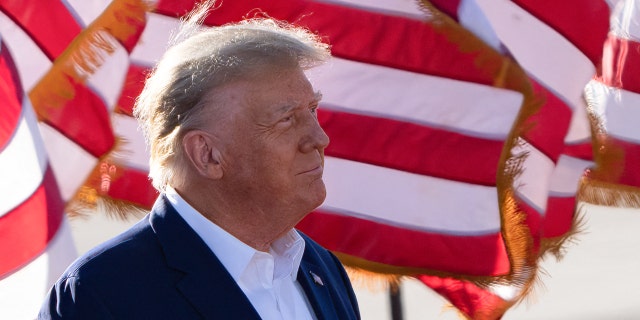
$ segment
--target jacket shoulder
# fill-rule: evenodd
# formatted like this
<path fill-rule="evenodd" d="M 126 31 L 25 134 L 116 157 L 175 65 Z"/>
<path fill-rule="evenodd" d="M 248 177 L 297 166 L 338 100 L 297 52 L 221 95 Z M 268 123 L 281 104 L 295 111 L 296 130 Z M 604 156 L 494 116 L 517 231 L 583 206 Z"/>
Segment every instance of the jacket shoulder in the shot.
<path fill-rule="evenodd" d="M 81 256 L 68 267 L 61 278 L 70 277 L 82 277 L 88 280 L 93 274 L 97 274 L 102 278 L 109 273 L 120 272 L 122 268 L 132 268 L 139 264 L 143 264 L 154 263 L 148 260 L 151 256 L 155 255 L 160 249 L 152 229 L 149 224 L 147 216 L 126 231 L 111 239 L 97 246 Z"/>

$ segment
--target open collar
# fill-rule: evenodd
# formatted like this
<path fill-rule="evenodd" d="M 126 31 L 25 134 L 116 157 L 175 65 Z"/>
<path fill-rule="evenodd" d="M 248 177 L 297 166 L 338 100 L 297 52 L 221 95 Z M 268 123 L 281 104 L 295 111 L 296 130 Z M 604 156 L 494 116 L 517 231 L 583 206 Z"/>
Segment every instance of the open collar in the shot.
<path fill-rule="evenodd" d="M 177 289 L 205 319 L 222 319 L 227 318 L 231 315 L 238 319 L 260 319 L 258 314 L 244 294 L 216 256 L 209 249 L 206 245 L 179 215 L 164 196 L 160 196 L 156 202 L 150 216 L 150 223 L 162 247 L 167 265 L 184 274 L 176 285 Z"/>
<path fill-rule="evenodd" d="M 259 320 L 260 317 L 240 288 L 219 260 L 171 205 L 164 196 L 160 196 L 156 202 L 149 217 L 151 226 L 156 234 L 164 252 L 166 264 L 184 275 L 176 285 L 177 289 L 205 319 L 224 319 L 232 315 L 236 319 Z M 312 247 L 307 244 L 297 274 L 297 279 L 304 291 L 318 320 L 339 318 L 330 295 L 326 273 L 314 257 L 318 256 Z"/>

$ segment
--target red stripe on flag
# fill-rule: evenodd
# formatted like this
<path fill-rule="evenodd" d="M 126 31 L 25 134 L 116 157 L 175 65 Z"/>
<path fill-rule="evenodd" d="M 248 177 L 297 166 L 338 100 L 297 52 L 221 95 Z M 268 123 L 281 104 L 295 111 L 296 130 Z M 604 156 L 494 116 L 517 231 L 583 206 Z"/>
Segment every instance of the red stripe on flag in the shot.
<path fill-rule="evenodd" d="M 81 31 L 81 27 L 63 3 L 58 0 L 31 0 L 27 6 L 23 0 L 2 0 L 0 3 L 0 9 L 25 31 L 41 49 L 46 56 L 52 61 L 62 53 L 66 48 Z"/>
<path fill-rule="evenodd" d="M 73 87 L 73 91 L 75 95 L 61 106 L 41 106 L 41 113 L 45 113 L 46 117 L 43 121 L 60 132 L 92 155 L 98 158 L 110 151 L 114 144 L 115 140 L 111 126 L 108 111 L 102 99 L 93 92 L 92 90 L 81 83 L 76 82 L 72 77 L 69 77 L 69 82 Z"/>
<path fill-rule="evenodd" d="M 0 117 L 0 151 L 2 151 L 11 138 L 15 131 L 21 114 L 22 106 L 22 100 L 24 97 L 24 93 L 20 84 L 20 80 L 13 60 L 10 53 L 4 43 L 0 41 L 0 96 L 2 99 L 2 117 Z"/>
<path fill-rule="evenodd" d="M 600 65 L 602 54 L 602 43 L 606 39 L 608 30 L 610 9 L 608 5 L 605 1 L 586 1 L 578 0 L 562 1 L 546 0 L 542 1 L 538 0 L 514 0 L 515 3 L 546 24 L 564 37 L 584 53 L 592 62 L 596 66 Z M 458 18 L 458 9 L 461 1 L 457 0 L 453 1 L 445 0 L 431 0 L 435 7 L 457 20 Z M 590 32 L 585 32 L 584 27 L 584 21 L 588 21 L 592 27 Z"/>
<path fill-rule="evenodd" d="M 545 238 L 552 238 L 564 236 L 572 229 L 576 202 L 575 197 L 563 197 L 549 196 L 547 204 L 547 208 L 543 222 L 544 225 L 542 237 Z"/>
<path fill-rule="evenodd" d="M 570 144 L 566 144 L 564 147 L 563 154 L 576 158 L 588 161 L 593 161 L 593 146 L 591 141 L 585 141 L 577 143 Z"/>
<path fill-rule="evenodd" d="M 47 168 L 43 181 L 31 197 L 17 207 L 0 218 L 0 234 L 2 238 L 0 245 L 0 278 L 18 269 L 33 259 L 46 248 L 49 241 L 56 233 L 62 221 L 64 204 L 62 200 L 54 177 L 51 169 Z"/>
<path fill-rule="evenodd" d="M 120 8 L 116 9 L 113 14 L 118 19 L 118 23 L 113 24 L 114 27 L 125 26 L 131 31 L 124 34 L 118 34 L 116 37 L 120 43 L 128 53 L 131 53 L 138 43 L 147 23 L 146 19 L 138 19 L 131 16 L 126 16 L 125 13 L 140 11 L 146 11 L 149 9 L 145 9 L 144 0 L 137 4 L 133 4 L 132 1 L 123 1 L 119 2 L 113 1 L 111 5 L 120 6 Z M 114 30 L 109 30 L 113 33 L 114 33 Z"/>
<path fill-rule="evenodd" d="M 532 86 L 534 90 L 535 99 L 541 106 L 539 110 L 533 115 L 528 117 L 524 125 L 526 127 L 532 126 L 524 135 L 526 140 L 537 149 L 555 162 L 557 161 L 564 148 L 564 138 L 568 131 L 572 115 L 572 111 L 569 106 L 546 88 L 535 81 L 531 79 Z"/>
<path fill-rule="evenodd" d="M 528 229 L 533 241 L 532 246 L 533 244 L 532 252 L 538 252 L 540 248 L 540 242 L 542 234 L 542 222 L 542 217 L 540 213 L 534 208 L 521 199 L 517 197 L 518 203 L 517 202 L 518 209 L 525 213 L 525 223 Z"/>
<path fill-rule="evenodd" d="M 461 0 L 430 0 L 432 1 L 428 1 L 436 7 L 436 8 L 449 16 L 455 20 L 458 20 L 458 8 L 460 4 Z"/>
<path fill-rule="evenodd" d="M 514 302 L 509 302 L 504 300 L 485 289 L 477 286 L 472 283 L 458 279 L 437 277 L 425 275 L 421 275 L 416 277 L 425 284 L 447 299 L 470 319 L 479 320 L 492 320 L 501 319 L 502 316 Z"/>
<path fill-rule="evenodd" d="M 447 24 L 434 24 L 399 16 L 383 15 L 378 12 L 369 12 L 356 8 L 327 3 L 298 0 L 285 3 L 278 1 L 240 1 L 226 2 L 206 19 L 208 25 L 218 25 L 241 20 L 258 8 L 273 18 L 294 22 L 326 37 L 331 45 L 332 54 L 336 57 L 420 73 L 489 85 L 493 85 L 495 79 L 501 71 L 505 59 L 496 52 L 488 50 L 486 45 L 462 28 Z M 157 12 L 173 16 L 182 12 L 189 4 L 177 4 L 171 1 L 160 1 Z M 407 38 L 399 35 L 411 35 L 411 45 L 407 45 Z M 454 33 L 459 37 L 451 37 Z"/>
<path fill-rule="evenodd" d="M 142 171 L 132 168 L 118 167 L 117 172 L 112 179 L 110 183 L 110 187 L 107 193 L 110 198 L 126 201 L 135 204 L 144 208 L 150 209 L 158 196 L 158 192 L 153 187 L 146 171 Z M 97 191 L 101 189 L 100 181 L 94 181 L 94 184 Z"/>
<path fill-rule="evenodd" d="M 149 67 L 136 65 L 132 63 L 130 65 L 125 78 L 124 85 L 117 103 L 117 111 L 131 116 L 133 114 L 133 110 L 136 98 L 142 92 L 147 75 L 150 71 Z"/>
<path fill-rule="evenodd" d="M 435 177 L 488 186 L 495 186 L 497 169 L 504 142 L 471 137 L 453 132 L 395 120 L 355 114 L 325 109 L 319 109 L 319 122 L 330 137 L 334 137 L 325 152 L 327 155 Z M 469 159 L 473 159 L 473 166 L 469 166 Z M 366 130 L 354 130 L 354 128 L 366 128 Z"/>
<path fill-rule="evenodd" d="M 551 0 L 514 0 L 515 3 L 558 32 L 587 56 L 595 66 L 600 65 L 602 56 L 602 45 L 606 38 L 609 28 L 610 10 L 608 4 L 604 1 L 565 0 L 561 1 Z M 585 32 L 585 20 L 590 26 L 588 32 Z"/>
<path fill-rule="evenodd" d="M 498 232 L 485 235 L 448 235 L 439 231 L 427 232 L 392 226 L 363 219 L 335 214 L 322 210 L 316 210 L 303 219 L 297 226 L 300 230 L 309 235 L 328 249 L 382 264 L 433 270 L 444 270 L 467 275 L 488 276 L 502 275 L 510 272 L 510 265 L 502 237 Z"/>
<path fill-rule="evenodd" d="M 155 12 L 161 14 L 166 15 L 172 17 L 182 17 L 193 9 L 196 3 L 196 0 L 159 0 L 156 6 Z"/>
<path fill-rule="evenodd" d="M 604 177 L 605 181 L 633 186 L 640 187 L 640 144 L 637 142 L 631 142 L 619 139 L 613 136 L 609 135 L 607 139 L 605 151 L 608 163 L 606 167 L 601 169 L 608 174 Z"/>
<path fill-rule="evenodd" d="M 576 200 L 574 196 L 563 197 L 550 195 L 547 200 L 547 207 L 543 216 L 537 210 L 530 206 L 525 202 L 520 200 L 518 204 L 520 210 L 526 213 L 526 224 L 529 229 L 534 241 L 534 249 L 537 253 L 542 238 L 552 238 L 564 236 L 570 231 L 573 226 L 573 222 Z"/>
<path fill-rule="evenodd" d="M 617 38 L 615 35 L 611 34 L 605 43 L 601 81 L 608 86 L 622 89 L 640 94 L 640 42 Z"/>

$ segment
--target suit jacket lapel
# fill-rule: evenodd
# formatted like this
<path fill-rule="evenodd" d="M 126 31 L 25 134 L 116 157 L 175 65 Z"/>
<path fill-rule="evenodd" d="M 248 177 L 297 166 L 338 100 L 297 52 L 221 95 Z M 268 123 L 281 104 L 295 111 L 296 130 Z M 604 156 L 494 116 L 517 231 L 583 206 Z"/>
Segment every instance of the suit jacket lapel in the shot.
<path fill-rule="evenodd" d="M 185 274 L 177 284 L 177 288 L 196 310 L 207 319 L 224 319 L 232 317 L 238 319 L 261 319 L 249 301 L 219 260 L 206 245 L 179 215 L 162 195 L 154 206 L 150 219 L 152 227 L 156 233 L 165 253 L 165 258 L 168 265 Z"/>
<path fill-rule="evenodd" d="M 318 320 L 327 319 L 338 319 L 328 288 L 329 283 L 325 282 L 328 278 L 322 270 L 322 269 L 303 258 L 298 274 L 297 279 L 303 288 L 308 299 Z"/>

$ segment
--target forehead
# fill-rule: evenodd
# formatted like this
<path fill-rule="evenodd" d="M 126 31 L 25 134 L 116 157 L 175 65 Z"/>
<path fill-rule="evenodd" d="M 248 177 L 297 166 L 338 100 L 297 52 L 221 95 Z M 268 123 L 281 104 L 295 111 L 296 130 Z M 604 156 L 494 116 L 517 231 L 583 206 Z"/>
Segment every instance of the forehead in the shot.
<path fill-rule="evenodd" d="M 294 68 L 293 69 L 275 70 L 258 73 L 250 79 L 240 82 L 235 93 L 241 95 L 240 100 L 244 108 L 254 113 L 258 113 L 267 115 L 273 113 L 286 112 L 288 109 L 303 105 L 307 105 L 317 100 L 318 96 L 301 68 Z"/>
<path fill-rule="evenodd" d="M 319 100 L 319 94 L 315 92 L 312 86 L 301 68 L 264 69 L 211 90 L 205 95 L 204 100 L 206 107 L 205 114 L 208 123 L 216 128 L 224 131 L 238 120 L 242 118 L 249 118 L 259 122 L 266 122 L 271 121 L 290 110 L 297 107 L 307 106 Z"/>

